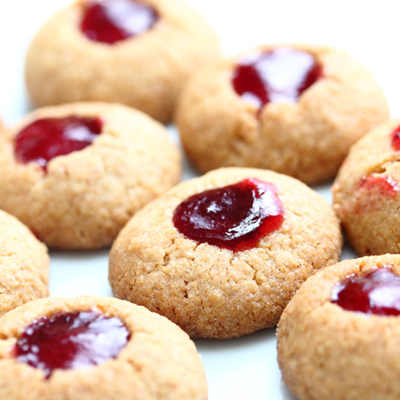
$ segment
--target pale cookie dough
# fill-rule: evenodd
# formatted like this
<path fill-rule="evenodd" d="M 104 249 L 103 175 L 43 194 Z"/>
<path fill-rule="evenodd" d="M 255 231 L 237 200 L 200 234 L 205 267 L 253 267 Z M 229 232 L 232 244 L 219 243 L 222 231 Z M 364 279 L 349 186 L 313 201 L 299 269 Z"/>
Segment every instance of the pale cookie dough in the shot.
<path fill-rule="evenodd" d="M 111 250 L 110 259 L 109 279 L 115 296 L 142 305 L 165 316 L 176 323 L 192 337 L 227 338 L 241 336 L 276 324 L 284 308 L 301 284 L 317 270 L 336 262 L 340 255 L 342 240 L 338 222 L 331 208 L 321 196 L 295 179 L 269 171 L 253 169 L 228 168 L 211 172 L 202 177 L 180 184 L 136 214 L 120 233 Z M 173 212 L 179 204 L 193 194 L 239 182 L 247 178 L 257 178 L 275 185 L 284 209 L 284 221 L 279 229 L 261 239 L 257 246 L 245 251 L 234 251 L 188 239 L 177 230 L 172 221 Z"/>
<path fill-rule="evenodd" d="M 368 70 L 362 65 L 340 50 L 320 46 L 286 45 L 282 48 L 296 49 L 311 53 L 322 67 L 323 77 L 302 93 L 296 104 L 268 102 L 259 113 L 256 106 L 243 100 L 235 91 L 231 82 L 235 66 L 245 55 L 216 62 L 204 68 L 193 76 L 183 91 L 177 106 L 176 120 L 184 147 L 190 159 L 197 168 L 203 172 L 223 166 L 233 166 L 266 168 L 295 177 L 311 185 L 332 179 L 353 143 L 372 128 L 386 120 L 389 116 L 388 106 L 385 97 Z M 259 49 L 265 51 L 279 48 L 279 46 L 265 46 Z"/>
<path fill-rule="evenodd" d="M 10 400 L 50 400 L 54 399 L 79 400 L 203 400 L 207 400 L 207 386 L 203 366 L 193 343 L 183 331 L 166 319 L 135 305 L 115 299 L 90 296 L 69 299 L 55 298 L 33 302 L 7 314 L 0 321 L 0 398 Z M 50 317 L 57 313 L 87 311 L 96 310 L 109 317 L 118 317 L 130 331 L 130 339 L 117 356 L 87 369 L 55 369 L 47 380 L 42 369 L 33 367 L 14 358 L 14 347 L 24 330 L 36 319 L 43 317 Z"/>
<path fill-rule="evenodd" d="M 3 132 L 0 139 L 0 207 L 14 215 L 31 228 L 35 235 L 50 247 L 64 249 L 91 249 L 109 246 L 120 230 L 136 211 L 178 182 L 180 178 L 181 168 L 181 157 L 177 146 L 171 141 L 165 128 L 145 114 L 122 105 L 101 103 L 75 103 L 45 108 L 34 111 L 16 125 Z M 21 129 L 38 119 L 52 117 L 65 117 L 71 115 L 99 117 L 103 122 L 102 132 L 91 145 L 82 150 L 54 158 L 49 161 L 46 172 L 35 162 L 24 164 L 17 161 L 14 152 L 14 138 Z"/>
<path fill-rule="evenodd" d="M 400 371 L 400 345 L 398 340 L 400 333 L 400 317 L 373 315 L 344 310 L 339 305 L 331 303 L 332 291 L 335 285 L 350 275 L 368 271 L 377 267 L 390 266 L 396 274 L 400 274 L 400 255 L 385 255 L 344 261 L 321 271 L 306 281 L 286 308 L 278 325 L 278 360 L 283 379 L 294 396 L 299 400 L 396 400 L 400 398 L 400 384 L 398 378 Z"/>
<path fill-rule="evenodd" d="M 31 99 L 36 106 L 58 104 L 75 101 L 94 101 L 119 102 L 139 109 L 164 123 L 170 120 L 176 99 L 187 78 L 199 67 L 216 58 L 219 52 L 216 36 L 210 25 L 193 9 L 187 4 L 178 0 L 143 0 L 142 2 L 151 6 L 158 12 L 160 18 L 151 29 L 142 34 L 111 45 L 89 40 L 80 29 L 84 6 L 90 0 L 79 0 L 55 14 L 39 31 L 29 49 L 26 61 L 26 82 Z"/>
<path fill-rule="evenodd" d="M 332 189 L 333 195 L 334 208 L 351 243 L 359 255 L 372 255 L 390 253 L 400 253 L 400 231 L 399 227 L 400 219 L 399 211 L 400 205 L 400 149 L 396 149 L 393 144 L 393 135 L 396 129 L 400 127 L 400 119 L 390 121 L 373 130 L 354 145 L 339 172 Z"/>
<path fill-rule="evenodd" d="M 36 239 L 29 229 L 14 217 L 0 210 L 0 316 L 13 309 L 23 304 L 33 300 L 39 299 L 48 295 L 47 291 L 49 270 L 49 259 L 46 247 Z"/>

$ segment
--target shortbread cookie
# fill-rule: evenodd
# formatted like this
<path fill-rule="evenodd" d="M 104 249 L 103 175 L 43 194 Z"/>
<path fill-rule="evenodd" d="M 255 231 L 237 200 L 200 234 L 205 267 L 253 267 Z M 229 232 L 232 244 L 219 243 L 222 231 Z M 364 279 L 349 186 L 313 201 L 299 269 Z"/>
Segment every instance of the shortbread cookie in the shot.
<path fill-rule="evenodd" d="M 354 145 L 340 170 L 333 187 L 334 208 L 341 221 L 351 243 L 360 255 L 369 255 L 391 253 L 400 253 L 400 217 L 399 213 L 400 203 L 400 135 L 400 119 L 390 121 L 373 130 Z"/>
<path fill-rule="evenodd" d="M 176 0 L 77 0 L 70 6 L 58 12 L 39 31 L 29 49 L 26 61 L 26 77 L 27 87 L 32 100 L 37 107 L 74 101 L 94 101 L 117 102 L 139 109 L 164 123 L 170 120 L 176 98 L 187 78 L 199 67 L 217 57 L 219 51 L 215 33 L 208 23 L 186 3 Z"/>
<path fill-rule="evenodd" d="M 295 179 L 269 171 L 253 169 L 228 168 L 214 171 L 202 177 L 181 183 L 137 213 L 121 232 L 111 249 L 109 279 L 115 296 L 142 305 L 169 318 L 193 337 L 227 338 L 241 336 L 276 324 L 282 311 L 300 285 L 317 270 L 338 261 L 342 243 L 338 222 L 331 208 L 321 196 Z"/>
<path fill-rule="evenodd" d="M 193 163 L 201 172 L 224 166 L 233 166 L 266 168 L 290 175 L 310 184 L 316 184 L 333 178 L 352 144 L 369 130 L 387 119 L 389 115 L 387 102 L 381 90 L 365 67 L 340 50 L 320 46 L 290 45 L 284 46 L 266 46 L 231 59 L 220 61 L 203 69 L 192 78 L 182 93 L 177 109 L 176 120 L 185 150 Z"/>
<path fill-rule="evenodd" d="M 109 246 L 120 230 L 135 212 L 179 181 L 181 169 L 179 151 L 170 139 L 165 128 L 144 114 L 122 105 L 101 103 L 74 103 L 67 105 L 57 106 L 40 109 L 27 116 L 20 123 L 4 132 L 0 139 L 0 207 L 14 215 L 31 228 L 37 237 L 51 247 L 65 249 L 91 249 Z"/>
<path fill-rule="evenodd" d="M 203 366 L 193 343 L 183 331 L 166 319 L 143 308 L 117 299 L 87 296 L 70 299 L 57 298 L 35 301 L 5 315 L 0 321 L 0 399 L 19 400 L 23 399 L 40 400 L 62 399 L 67 400 L 168 400 L 207 400 L 207 388 Z"/>
<path fill-rule="evenodd" d="M 13 309 L 27 302 L 47 296 L 48 277 L 49 271 L 49 259 L 46 247 L 36 239 L 29 229 L 14 217 L 0 210 L 0 316 Z"/>
<path fill-rule="evenodd" d="M 400 282 L 400 255 L 385 255 L 345 261 L 319 272 L 305 282 L 284 311 L 278 326 L 278 360 L 283 379 L 294 396 L 299 400 L 374 400 L 378 399 L 395 400 L 400 399 L 400 384 L 398 378 L 400 371 L 400 304 L 399 300 Z"/>

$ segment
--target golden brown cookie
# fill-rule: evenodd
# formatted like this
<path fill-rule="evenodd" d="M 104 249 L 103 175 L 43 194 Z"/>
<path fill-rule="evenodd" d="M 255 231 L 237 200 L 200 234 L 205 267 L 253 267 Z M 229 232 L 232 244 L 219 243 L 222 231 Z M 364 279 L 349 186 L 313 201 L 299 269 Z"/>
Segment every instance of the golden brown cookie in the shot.
<path fill-rule="evenodd" d="M 109 278 L 115 296 L 142 305 L 169 318 L 193 337 L 231 338 L 244 335 L 276 324 L 282 311 L 301 284 L 317 270 L 336 262 L 340 254 L 342 241 L 338 222 L 331 208 L 321 196 L 295 179 L 269 171 L 253 169 L 228 168 L 210 172 L 202 177 L 181 183 L 137 213 L 122 230 L 111 248 Z"/>
<path fill-rule="evenodd" d="M 33 300 L 39 299 L 48 295 L 47 291 L 49 270 L 49 259 L 46 247 L 36 239 L 32 233 L 19 221 L 14 217 L 0 210 L 0 316 L 13 309 L 23 304 Z"/>
<path fill-rule="evenodd" d="M 340 50 L 319 46 L 293 45 L 278 46 L 274 45 L 260 48 L 233 58 L 220 61 L 206 67 L 193 76 L 183 91 L 177 106 L 176 120 L 184 147 L 190 159 L 201 172 L 224 166 L 233 166 L 266 168 L 290 175 L 310 184 L 316 184 L 333 178 L 352 144 L 372 128 L 386 120 L 389 115 L 386 99 L 369 72 L 365 67 Z"/>
<path fill-rule="evenodd" d="M 78 0 L 52 17 L 39 31 L 29 49 L 26 61 L 26 81 L 28 90 L 32 100 L 36 106 L 58 104 L 75 101 L 94 101 L 119 102 L 139 109 L 164 123 L 170 120 L 176 98 L 186 80 L 194 70 L 217 57 L 219 51 L 216 36 L 209 24 L 190 6 L 179 0 L 110 0 L 104 1 Z M 108 15 L 126 27 L 127 37 L 112 43 L 93 40 L 93 27 L 89 24 L 86 35 L 82 29 L 86 13 L 85 9 L 96 15 L 92 18 L 104 18 L 104 15 L 97 16 L 96 12 Z M 112 6 L 110 10 L 90 11 L 93 6 L 106 8 Z M 133 31 L 128 30 L 133 22 Z"/>
<path fill-rule="evenodd" d="M 37 237 L 51 247 L 66 249 L 91 249 L 109 246 L 119 231 L 136 211 L 179 181 L 181 169 L 179 151 L 170 139 L 164 127 L 141 112 L 118 104 L 94 103 L 72 103 L 72 104 L 50 107 L 37 110 L 27 116 L 15 126 L 6 130 L 0 139 L 0 207 L 14 215 L 31 228 Z"/>
<path fill-rule="evenodd" d="M 32 302 L 4 316 L 0 321 L 0 398 L 10 400 L 30 399 L 35 400 L 49 400 L 57 398 L 68 400 L 143 400 L 148 399 L 207 400 L 207 387 L 203 366 L 193 343 L 183 331 L 166 319 L 135 305 L 115 299 L 90 296 L 69 299 L 55 298 Z"/>
<path fill-rule="evenodd" d="M 378 399 L 395 400 L 400 397 L 400 386 L 398 378 L 400 371 L 400 347 L 398 338 L 400 334 L 399 304 L 400 255 L 385 255 L 345 261 L 319 272 L 305 282 L 284 311 L 278 325 L 278 360 L 283 379 L 294 396 L 299 400 L 374 400 Z"/>
<path fill-rule="evenodd" d="M 400 119 L 390 121 L 373 130 L 354 145 L 339 172 L 332 189 L 333 195 L 334 208 L 341 221 L 351 243 L 360 255 L 373 255 L 389 253 L 400 253 L 400 231 L 399 226 L 400 190 Z"/>

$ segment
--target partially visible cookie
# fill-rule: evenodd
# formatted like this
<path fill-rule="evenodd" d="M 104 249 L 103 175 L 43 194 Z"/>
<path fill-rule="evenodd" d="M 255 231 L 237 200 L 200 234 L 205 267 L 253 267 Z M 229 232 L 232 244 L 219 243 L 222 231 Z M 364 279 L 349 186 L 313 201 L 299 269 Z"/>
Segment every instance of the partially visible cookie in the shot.
<path fill-rule="evenodd" d="M 57 398 L 68 400 L 168 400 L 207 400 L 207 386 L 203 366 L 193 343 L 183 331 L 166 319 L 141 307 L 115 299 L 91 296 L 85 296 L 69 299 L 55 298 L 36 301 L 21 307 L 0 319 L 0 398 L 10 400 L 49 400 Z"/>
<path fill-rule="evenodd" d="M 264 46 L 237 57 L 216 62 L 204 68 L 192 77 L 183 91 L 177 107 L 176 120 L 184 147 L 190 159 L 199 170 L 203 172 L 220 167 L 232 166 L 266 168 L 295 177 L 310 185 L 333 179 L 341 163 L 352 144 L 372 128 L 385 121 L 389 116 L 387 101 L 369 71 L 361 64 L 342 51 L 330 47 L 292 44 Z"/>
<path fill-rule="evenodd" d="M 66 105 L 50 107 L 36 110 L 16 125 L 4 131 L 0 138 L 0 207 L 14 215 L 31 228 L 37 237 L 51 247 L 66 249 L 91 249 L 109 246 L 120 230 L 136 211 L 178 182 L 181 170 L 180 153 L 176 145 L 171 141 L 165 128 L 145 114 L 122 105 L 101 103 L 73 103 Z"/>
<path fill-rule="evenodd" d="M 218 56 L 219 48 L 215 33 L 207 21 L 186 3 L 178 0 L 77 0 L 70 6 L 58 12 L 39 30 L 28 51 L 26 61 L 26 80 L 28 91 L 35 106 L 42 106 L 77 101 L 101 101 L 122 103 L 141 110 L 162 122 L 170 121 L 176 99 L 187 78 L 198 68 Z"/>
<path fill-rule="evenodd" d="M 39 299 L 48 295 L 48 291 L 49 259 L 46 247 L 36 239 L 29 229 L 14 217 L 1 210 L 0 211 L 0 316 L 13 309 L 23 304 L 33 300 Z"/>
<path fill-rule="evenodd" d="M 389 253 L 400 253 L 400 217 L 399 213 L 400 205 L 400 119 L 389 121 L 373 130 L 354 145 L 340 170 L 332 188 L 334 208 L 346 232 L 350 242 L 360 255 L 373 255 Z"/>
<path fill-rule="evenodd" d="M 199 178 L 181 183 L 137 213 L 123 229 L 114 243 L 110 253 L 109 279 L 115 296 L 142 305 L 169 318 L 193 337 L 231 338 L 244 335 L 276 324 L 284 308 L 301 284 L 317 270 L 336 262 L 340 254 L 342 241 L 338 222 L 331 208 L 321 196 L 295 179 L 269 171 L 253 169 L 228 168 L 213 171 Z"/>
<path fill-rule="evenodd" d="M 397 400 L 400 396 L 400 384 L 398 378 L 400 371 L 400 305 L 399 301 L 400 279 L 400 255 L 385 255 L 344 261 L 319 272 L 305 282 L 284 311 L 278 325 L 277 336 L 278 360 L 283 380 L 297 400 L 374 400 L 378 399 Z"/>

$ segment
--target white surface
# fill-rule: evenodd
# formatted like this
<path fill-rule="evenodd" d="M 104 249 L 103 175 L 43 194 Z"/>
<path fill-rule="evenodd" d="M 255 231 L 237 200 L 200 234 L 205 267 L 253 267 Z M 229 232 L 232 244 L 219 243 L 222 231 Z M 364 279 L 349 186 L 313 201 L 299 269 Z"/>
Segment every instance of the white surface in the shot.
<path fill-rule="evenodd" d="M 344 49 L 368 66 L 387 95 L 393 117 L 398 117 L 400 109 L 400 58 L 398 54 L 400 36 L 398 30 L 400 4 L 399 0 L 274 0 L 249 0 L 236 2 L 216 0 L 187 0 L 208 18 L 219 34 L 223 55 L 232 55 L 262 43 L 298 42 L 327 44 Z M 205 340 L 195 340 L 199 351 L 202 355 L 208 378 L 210 400 L 288 400 L 293 399 L 282 384 L 276 360 L 275 331 L 271 329 L 242 338 L 225 341 Z M 15 122 L 29 110 L 29 102 L 26 95 L 23 78 L 23 62 L 26 49 L 34 33 L 49 16 L 64 5 L 68 4 L 70 0 L 0 0 L 0 114 L 6 125 Z M 107 279 L 108 265 L 108 250 L 94 252 L 52 252 L 50 288 L 51 296 L 74 296 L 83 294 L 112 295 Z M 329 186 L 317 188 L 330 201 Z M 344 254 L 345 259 L 354 256 L 349 248 Z M 193 173 L 187 169 L 184 178 L 190 177 Z"/>

